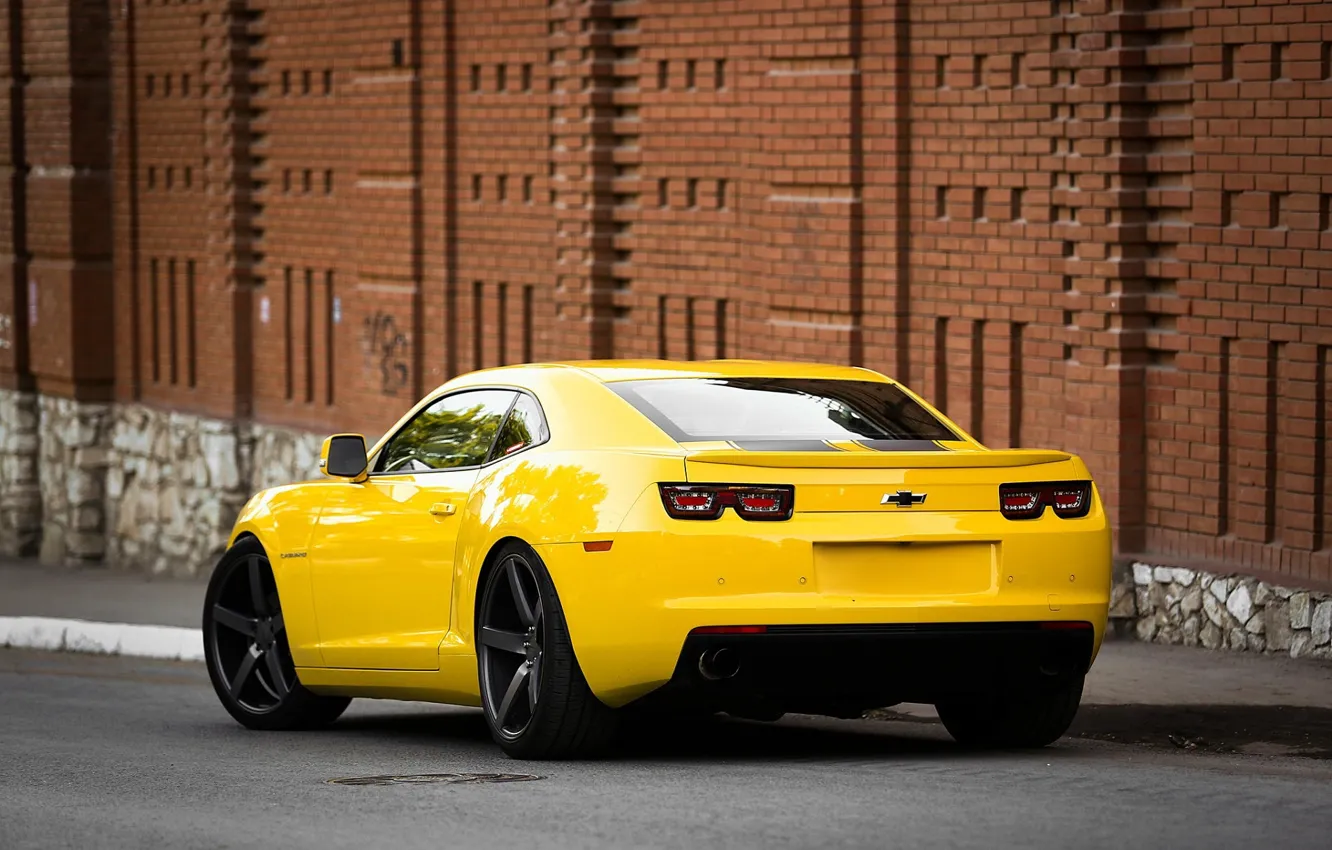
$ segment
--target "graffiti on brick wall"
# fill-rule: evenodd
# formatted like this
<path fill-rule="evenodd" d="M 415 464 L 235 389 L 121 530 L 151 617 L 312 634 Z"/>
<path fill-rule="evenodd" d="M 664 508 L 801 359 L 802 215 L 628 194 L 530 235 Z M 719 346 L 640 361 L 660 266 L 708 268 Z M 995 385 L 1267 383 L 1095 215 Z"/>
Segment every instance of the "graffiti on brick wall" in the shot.
<path fill-rule="evenodd" d="M 366 351 L 379 375 L 381 393 L 390 396 L 396 395 L 407 386 L 409 374 L 408 360 L 410 352 L 410 342 L 406 334 L 400 330 L 397 319 L 391 314 L 378 311 L 365 319 L 365 339 Z"/>

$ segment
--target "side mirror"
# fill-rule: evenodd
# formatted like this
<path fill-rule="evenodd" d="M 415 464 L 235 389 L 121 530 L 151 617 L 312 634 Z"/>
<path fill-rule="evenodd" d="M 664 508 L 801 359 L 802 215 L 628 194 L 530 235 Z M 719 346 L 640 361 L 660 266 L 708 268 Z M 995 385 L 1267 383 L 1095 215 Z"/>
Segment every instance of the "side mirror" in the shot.
<path fill-rule="evenodd" d="M 368 460 L 364 436 L 357 434 L 339 434 L 327 437 L 321 448 L 320 469 L 328 477 L 349 480 L 356 484 L 366 479 L 367 475 Z"/>

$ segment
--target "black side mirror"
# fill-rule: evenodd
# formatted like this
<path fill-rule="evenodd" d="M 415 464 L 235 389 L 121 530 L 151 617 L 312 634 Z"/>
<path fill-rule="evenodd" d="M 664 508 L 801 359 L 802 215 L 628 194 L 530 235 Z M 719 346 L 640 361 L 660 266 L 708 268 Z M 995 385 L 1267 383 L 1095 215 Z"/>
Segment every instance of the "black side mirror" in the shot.
<path fill-rule="evenodd" d="M 330 477 L 360 481 L 366 477 L 368 464 L 367 452 L 364 436 L 357 434 L 341 434 L 328 437 L 324 442 L 321 452 L 320 467 L 324 474 Z"/>

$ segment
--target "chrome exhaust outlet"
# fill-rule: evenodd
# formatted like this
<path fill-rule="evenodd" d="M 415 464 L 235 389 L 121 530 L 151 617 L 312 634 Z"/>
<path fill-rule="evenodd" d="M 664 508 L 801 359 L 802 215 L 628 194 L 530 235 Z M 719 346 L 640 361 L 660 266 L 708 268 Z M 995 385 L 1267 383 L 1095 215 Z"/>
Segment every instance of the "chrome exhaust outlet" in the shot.
<path fill-rule="evenodd" d="M 724 647 L 703 652 L 699 659 L 698 668 L 703 678 L 710 681 L 715 681 L 732 678 L 737 675 L 740 668 L 739 656 L 732 650 Z"/>

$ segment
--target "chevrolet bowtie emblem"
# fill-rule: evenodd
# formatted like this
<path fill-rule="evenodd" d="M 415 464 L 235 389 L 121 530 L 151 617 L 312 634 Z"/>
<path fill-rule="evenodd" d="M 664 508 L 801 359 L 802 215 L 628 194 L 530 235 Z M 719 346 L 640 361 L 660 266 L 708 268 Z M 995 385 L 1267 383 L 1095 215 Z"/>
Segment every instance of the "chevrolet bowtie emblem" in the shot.
<path fill-rule="evenodd" d="M 925 502 L 927 493 L 916 494 L 909 490 L 900 490 L 895 493 L 889 494 L 884 494 L 881 500 L 881 505 L 895 504 L 899 507 L 908 508 Z"/>

